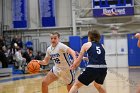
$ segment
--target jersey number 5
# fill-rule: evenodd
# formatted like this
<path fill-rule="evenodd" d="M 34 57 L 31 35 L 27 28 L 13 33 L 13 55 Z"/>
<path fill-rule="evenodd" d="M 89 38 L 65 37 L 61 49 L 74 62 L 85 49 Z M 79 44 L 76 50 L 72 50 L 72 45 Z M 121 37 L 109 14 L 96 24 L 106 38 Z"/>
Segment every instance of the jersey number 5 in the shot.
<path fill-rule="evenodd" d="M 96 50 L 97 54 L 101 54 L 100 46 L 99 48 L 97 45 Z"/>

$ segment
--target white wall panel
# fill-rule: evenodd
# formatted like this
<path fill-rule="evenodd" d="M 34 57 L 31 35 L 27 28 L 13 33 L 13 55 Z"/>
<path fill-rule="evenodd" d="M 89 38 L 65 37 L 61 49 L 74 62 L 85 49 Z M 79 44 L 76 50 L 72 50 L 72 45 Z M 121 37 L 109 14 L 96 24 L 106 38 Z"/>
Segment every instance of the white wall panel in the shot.
<path fill-rule="evenodd" d="M 127 43 L 127 41 L 126 37 L 127 39 L 126 35 L 121 35 L 117 37 L 117 53 L 120 54 L 127 54 L 128 52 L 128 50 L 127 45 L 128 47 Z"/>
<path fill-rule="evenodd" d="M 126 35 L 119 35 L 121 36 L 117 36 L 117 47 L 118 61 L 118 67 L 127 67 L 128 65 L 128 50 L 127 37 Z"/>
<path fill-rule="evenodd" d="M 128 56 L 126 55 L 119 55 L 117 56 L 118 58 L 118 64 L 117 62 L 118 66 L 119 67 L 128 67 Z"/>
<path fill-rule="evenodd" d="M 70 26 L 71 24 L 71 0 L 56 0 L 56 16 L 57 26 L 61 27 L 66 26 Z"/>
<path fill-rule="evenodd" d="M 128 52 L 127 43 L 127 39 L 126 35 L 119 35 L 117 36 L 105 36 L 104 43 L 105 48 L 106 52 L 106 58 L 107 66 L 110 67 L 128 67 Z"/>
<path fill-rule="evenodd" d="M 106 51 L 106 54 L 115 54 L 116 52 L 116 41 L 115 43 L 116 39 L 117 38 L 113 37 L 108 36 L 110 37 L 105 37 L 105 43 L 104 43 Z"/>
<path fill-rule="evenodd" d="M 106 55 L 105 59 L 106 58 L 107 67 L 117 67 L 117 59 L 115 55 Z"/>
<path fill-rule="evenodd" d="M 4 24 L 9 26 L 11 29 L 12 25 L 12 0 L 3 0 L 4 2 Z"/>
<path fill-rule="evenodd" d="M 38 9 L 40 9 L 38 7 L 39 3 L 38 5 L 38 0 L 28 0 L 28 6 L 29 4 L 27 12 L 29 16 L 28 19 L 29 17 L 29 28 L 34 28 L 32 29 L 37 28 L 38 28 L 39 24 L 39 13 Z"/>

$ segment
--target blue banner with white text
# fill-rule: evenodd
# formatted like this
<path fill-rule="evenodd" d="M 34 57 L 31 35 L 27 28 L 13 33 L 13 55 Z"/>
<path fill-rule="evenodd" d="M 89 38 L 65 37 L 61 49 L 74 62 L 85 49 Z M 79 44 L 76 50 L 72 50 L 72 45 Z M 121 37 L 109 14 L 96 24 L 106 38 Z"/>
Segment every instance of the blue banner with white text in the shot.
<path fill-rule="evenodd" d="M 93 16 L 96 17 L 107 17 L 122 16 L 133 16 L 134 14 L 134 5 L 133 0 L 92 0 L 93 2 Z"/>
<path fill-rule="evenodd" d="M 12 0 L 12 14 L 13 18 L 12 16 L 13 24 L 13 28 L 27 28 L 27 0 Z"/>
<path fill-rule="evenodd" d="M 40 19 L 41 23 L 40 21 L 42 27 L 52 27 L 56 26 L 55 13 L 55 0 L 39 0 L 40 6 Z"/>
<path fill-rule="evenodd" d="M 93 9 L 94 17 L 107 17 L 120 16 L 130 16 L 134 15 L 134 7 L 122 7 L 118 8 L 109 8 L 97 9 Z"/>

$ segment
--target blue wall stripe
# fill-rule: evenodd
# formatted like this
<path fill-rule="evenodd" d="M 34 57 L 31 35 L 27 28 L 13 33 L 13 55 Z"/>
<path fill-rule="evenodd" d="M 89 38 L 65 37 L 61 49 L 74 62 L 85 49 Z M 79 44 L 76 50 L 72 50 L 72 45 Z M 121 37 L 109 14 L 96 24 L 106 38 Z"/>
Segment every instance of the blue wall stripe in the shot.
<path fill-rule="evenodd" d="M 34 75 L 26 76 L 16 77 L 5 79 L 0 80 L 0 83 L 3 83 L 11 81 L 15 81 L 24 79 L 35 78 L 41 76 L 41 77 L 45 75 L 42 74 L 36 74 L 38 75 Z"/>
<path fill-rule="evenodd" d="M 139 63 L 140 59 L 140 48 L 137 47 L 137 41 L 139 40 L 134 37 L 135 34 L 129 34 L 127 35 L 128 43 L 128 62 L 129 66 L 140 66 L 140 61 Z"/>

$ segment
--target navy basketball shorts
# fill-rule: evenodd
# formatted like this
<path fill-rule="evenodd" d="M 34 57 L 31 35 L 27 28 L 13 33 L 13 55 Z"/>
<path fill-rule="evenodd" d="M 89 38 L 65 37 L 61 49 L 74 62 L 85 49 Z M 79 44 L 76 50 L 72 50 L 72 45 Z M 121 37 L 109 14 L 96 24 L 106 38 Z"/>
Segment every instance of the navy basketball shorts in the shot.
<path fill-rule="evenodd" d="M 94 81 L 99 84 L 103 84 L 104 81 L 107 74 L 107 68 L 93 68 L 87 67 L 83 73 L 79 75 L 78 80 L 83 84 L 87 86 Z"/>

